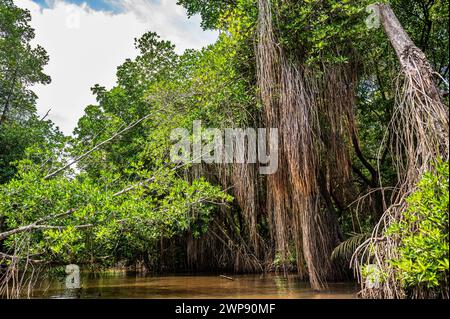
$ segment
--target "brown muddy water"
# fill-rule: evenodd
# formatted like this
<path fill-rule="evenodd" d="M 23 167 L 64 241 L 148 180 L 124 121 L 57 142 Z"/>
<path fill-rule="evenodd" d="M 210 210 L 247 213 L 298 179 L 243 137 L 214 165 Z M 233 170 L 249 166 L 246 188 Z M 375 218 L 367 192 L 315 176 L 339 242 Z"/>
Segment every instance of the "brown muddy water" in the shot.
<path fill-rule="evenodd" d="M 260 275 L 242 275 L 232 276 L 233 280 L 226 279 L 217 275 L 184 275 L 162 276 L 147 276 L 122 272 L 120 273 L 82 274 L 81 289 L 69 290 L 65 288 L 64 279 L 43 283 L 33 291 L 34 298 L 56 298 L 107 299 L 117 298 L 122 299 L 182 299 L 186 298 L 207 299 L 225 298 L 230 299 L 347 299 L 356 298 L 357 287 L 355 283 L 335 283 L 329 284 L 329 288 L 320 292 L 312 290 L 307 283 L 300 281 L 294 274 L 286 277 L 272 274 Z"/>

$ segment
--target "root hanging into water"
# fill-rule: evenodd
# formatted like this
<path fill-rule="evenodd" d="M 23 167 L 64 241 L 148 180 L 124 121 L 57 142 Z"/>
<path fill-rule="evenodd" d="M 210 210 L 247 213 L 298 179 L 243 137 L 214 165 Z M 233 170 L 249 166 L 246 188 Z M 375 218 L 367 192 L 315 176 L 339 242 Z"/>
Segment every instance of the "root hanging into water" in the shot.
<path fill-rule="evenodd" d="M 259 0 L 259 9 L 257 59 L 258 81 L 267 126 L 279 128 L 280 136 L 279 171 L 267 179 L 268 212 L 270 219 L 277 252 L 283 262 L 289 258 L 289 242 L 294 241 L 299 274 L 309 278 L 311 285 L 314 289 L 320 289 L 326 286 L 326 281 L 340 278 L 341 270 L 332 263 L 331 254 L 340 241 L 339 231 L 334 209 L 324 209 L 322 198 L 321 189 L 329 189 L 332 180 L 338 180 L 342 186 L 349 177 L 349 158 L 345 139 L 353 122 L 353 112 L 356 77 L 350 66 L 332 66 L 327 70 L 324 66 L 317 72 L 299 62 L 291 61 L 276 40 L 271 1 Z"/>
<path fill-rule="evenodd" d="M 375 228 L 370 238 L 356 250 L 352 260 L 352 264 L 361 282 L 362 296 L 369 298 L 405 298 L 406 294 L 395 275 L 394 269 L 390 266 L 389 261 L 396 258 L 400 239 L 386 234 L 386 230 L 394 223 L 403 219 L 402 214 L 407 208 L 406 198 L 415 191 L 418 183 L 425 172 L 435 172 L 434 165 L 438 159 L 449 161 L 449 120 L 448 107 L 444 103 L 434 83 L 432 68 L 427 61 L 425 55 L 416 46 L 408 46 L 399 56 L 402 67 L 396 86 L 397 90 L 393 116 L 388 129 L 394 137 L 391 143 L 391 147 L 399 180 L 396 192 L 394 192 L 390 207 L 386 211 Z M 362 277 L 361 271 L 362 267 L 369 264 L 375 265 L 385 279 L 379 288 L 370 288 Z M 420 287 L 415 287 L 411 297 L 418 298 L 436 297 L 430 295 Z"/>
<path fill-rule="evenodd" d="M 33 288 L 35 287 L 38 280 L 43 269 L 38 261 L 33 260 L 32 256 L 29 255 L 30 247 L 30 239 L 28 234 L 16 237 L 14 245 L 11 254 L 0 254 L 0 265 L 7 265 L 6 269 L 0 269 L 0 297 L 8 299 L 19 299 L 24 296 L 31 297 Z"/>

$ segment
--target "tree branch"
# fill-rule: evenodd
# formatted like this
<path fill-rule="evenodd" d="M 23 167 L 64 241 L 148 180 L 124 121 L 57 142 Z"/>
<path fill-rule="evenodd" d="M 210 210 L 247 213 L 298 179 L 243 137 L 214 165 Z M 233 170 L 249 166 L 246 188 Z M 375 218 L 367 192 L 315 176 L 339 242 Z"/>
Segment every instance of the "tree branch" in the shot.
<path fill-rule="evenodd" d="M 2 240 L 6 239 L 6 238 L 19 233 L 30 232 L 36 230 L 52 230 L 50 229 L 59 230 L 63 230 L 69 227 L 67 226 L 62 226 L 42 225 L 38 225 L 35 223 L 29 225 L 17 228 L 0 234 L 0 240 Z M 95 227 L 94 226 L 93 224 L 85 224 L 87 225 L 82 225 L 74 226 L 75 229 L 83 229 Z"/>
<path fill-rule="evenodd" d="M 88 151 L 74 159 L 64 166 L 58 169 L 44 177 L 45 181 L 55 176 L 61 172 L 67 169 L 73 165 L 86 157 L 104 145 L 110 142 L 136 126 L 146 120 L 152 116 L 152 113 L 150 113 L 121 130 L 106 140 L 98 144 L 94 147 Z"/>

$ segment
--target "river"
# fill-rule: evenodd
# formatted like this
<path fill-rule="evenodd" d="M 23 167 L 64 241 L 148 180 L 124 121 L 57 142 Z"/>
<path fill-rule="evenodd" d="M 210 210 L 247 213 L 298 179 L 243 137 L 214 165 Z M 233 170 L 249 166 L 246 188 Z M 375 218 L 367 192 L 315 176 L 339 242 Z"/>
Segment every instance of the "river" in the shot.
<path fill-rule="evenodd" d="M 196 298 L 201 299 L 205 298 L 254 299 L 345 299 L 356 298 L 357 287 L 355 283 L 331 283 L 326 290 L 318 292 L 311 289 L 308 284 L 298 279 L 295 275 L 281 276 L 272 274 L 260 275 L 236 275 L 228 279 L 215 275 L 178 275 L 158 276 L 144 275 L 122 272 L 115 272 L 111 273 L 83 273 L 81 280 L 81 289 L 73 290 L 65 289 L 64 280 L 53 280 L 49 282 L 44 282 L 34 289 L 34 298 L 67 298 L 96 299 L 124 298 L 143 299 L 156 298 L 160 299 L 169 298 Z"/>

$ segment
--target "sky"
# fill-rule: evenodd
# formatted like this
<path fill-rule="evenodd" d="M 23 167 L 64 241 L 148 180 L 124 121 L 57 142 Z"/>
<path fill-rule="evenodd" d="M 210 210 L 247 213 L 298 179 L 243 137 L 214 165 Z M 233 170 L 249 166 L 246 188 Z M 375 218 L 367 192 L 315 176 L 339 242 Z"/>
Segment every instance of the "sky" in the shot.
<path fill-rule="evenodd" d="M 178 0 L 13 0 L 20 7 L 30 10 L 32 18 L 31 25 L 35 30 L 36 37 L 31 44 L 43 46 L 48 52 L 50 60 L 44 71 L 53 78 L 50 85 L 35 85 L 32 89 L 38 95 L 37 107 L 40 115 L 44 115 L 50 110 L 49 117 L 65 134 L 70 135 L 88 105 L 96 103 L 95 98 L 91 93 L 90 88 L 97 84 L 111 88 L 116 84 L 116 68 L 128 58 L 133 58 L 138 54 L 134 47 L 134 39 L 149 31 L 157 32 L 162 38 L 175 44 L 177 52 L 181 53 L 188 48 L 198 49 L 215 42 L 218 36 L 216 32 L 202 30 L 200 26 L 200 16 L 195 16 L 188 19 L 185 9 L 175 4 Z"/>

